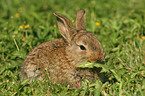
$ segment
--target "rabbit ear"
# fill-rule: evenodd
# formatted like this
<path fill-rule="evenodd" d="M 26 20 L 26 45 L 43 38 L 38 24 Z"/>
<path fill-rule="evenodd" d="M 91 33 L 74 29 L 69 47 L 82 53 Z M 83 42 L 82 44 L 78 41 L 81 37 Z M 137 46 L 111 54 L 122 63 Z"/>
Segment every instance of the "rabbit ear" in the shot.
<path fill-rule="evenodd" d="M 59 14 L 55 13 L 53 14 L 57 17 L 57 21 L 60 32 L 63 37 L 69 42 L 71 42 L 71 40 L 74 34 L 78 33 L 77 32 L 73 25 L 70 21 L 70 20 L 63 16 Z"/>
<path fill-rule="evenodd" d="M 85 11 L 83 10 L 78 10 L 77 12 L 76 25 L 76 30 L 86 30 L 85 23 Z"/>

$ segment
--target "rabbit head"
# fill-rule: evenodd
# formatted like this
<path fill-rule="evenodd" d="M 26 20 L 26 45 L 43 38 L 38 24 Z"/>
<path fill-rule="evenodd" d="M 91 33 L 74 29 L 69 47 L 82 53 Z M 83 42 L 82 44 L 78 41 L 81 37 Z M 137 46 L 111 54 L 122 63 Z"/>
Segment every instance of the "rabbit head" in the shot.
<path fill-rule="evenodd" d="M 84 10 L 80 10 L 77 12 L 76 23 L 76 29 L 73 25 L 70 21 L 70 20 L 63 16 L 59 14 L 55 13 L 53 14 L 57 17 L 57 21 L 59 29 L 61 34 L 65 39 L 67 43 L 66 50 L 66 55 L 69 61 L 75 62 L 72 64 L 77 65 L 87 61 L 94 62 L 99 62 L 103 61 L 105 53 L 104 54 L 103 49 L 101 43 L 99 41 L 92 33 L 88 32 L 87 31 L 85 25 L 85 12 Z"/>

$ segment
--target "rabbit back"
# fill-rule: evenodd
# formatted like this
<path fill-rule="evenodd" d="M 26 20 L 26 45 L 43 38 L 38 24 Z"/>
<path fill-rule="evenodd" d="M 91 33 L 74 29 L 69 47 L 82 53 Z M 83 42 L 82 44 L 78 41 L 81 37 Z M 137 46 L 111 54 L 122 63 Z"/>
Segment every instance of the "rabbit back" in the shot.
<path fill-rule="evenodd" d="M 22 65 L 21 69 L 22 79 L 28 79 L 28 78 L 32 80 L 30 81 L 34 81 L 34 79 L 37 79 L 42 80 L 42 76 L 45 76 L 47 72 L 44 72 L 48 69 L 46 68 L 49 68 L 49 72 L 56 73 L 51 71 L 54 71 L 56 67 L 59 71 L 59 68 L 64 67 L 59 65 L 61 61 L 62 60 L 66 60 L 66 57 L 64 57 L 65 51 L 64 53 L 66 44 L 64 40 L 60 39 L 56 39 L 56 40 L 43 43 L 40 45 L 36 47 L 29 53 L 24 62 Z M 61 67 L 58 67 L 59 66 Z"/>

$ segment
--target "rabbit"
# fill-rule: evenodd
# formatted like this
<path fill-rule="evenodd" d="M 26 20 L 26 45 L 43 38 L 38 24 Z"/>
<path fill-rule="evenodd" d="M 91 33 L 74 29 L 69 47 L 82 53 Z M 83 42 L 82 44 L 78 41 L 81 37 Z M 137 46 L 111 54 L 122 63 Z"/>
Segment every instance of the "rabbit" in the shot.
<path fill-rule="evenodd" d="M 23 80 L 28 79 L 32 80 L 28 83 L 30 83 L 36 79 L 41 80 L 45 80 L 45 77 L 49 77 L 53 84 L 61 84 L 67 86 L 71 86 L 69 87 L 74 88 L 78 87 L 81 88 L 83 87 L 82 82 L 83 81 L 87 79 L 91 82 L 93 82 L 97 79 L 101 79 L 99 80 L 103 81 L 104 76 L 100 75 L 100 78 L 99 76 L 100 72 L 99 74 L 100 69 L 96 68 L 81 68 L 75 67 L 78 65 L 88 61 L 95 63 L 96 62 L 101 62 L 104 60 L 105 52 L 104 52 L 101 44 L 97 38 L 91 32 L 87 32 L 86 30 L 85 21 L 85 11 L 83 10 L 79 10 L 77 11 L 76 24 L 76 29 L 73 25 L 70 20 L 65 17 L 64 16 L 57 13 L 54 13 L 57 19 L 57 22 L 59 30 L 64 39 L 57 39 L 53 41 L 46 42 L 36 47 L 29 53 L 21 67 L 21 72 Z"/>

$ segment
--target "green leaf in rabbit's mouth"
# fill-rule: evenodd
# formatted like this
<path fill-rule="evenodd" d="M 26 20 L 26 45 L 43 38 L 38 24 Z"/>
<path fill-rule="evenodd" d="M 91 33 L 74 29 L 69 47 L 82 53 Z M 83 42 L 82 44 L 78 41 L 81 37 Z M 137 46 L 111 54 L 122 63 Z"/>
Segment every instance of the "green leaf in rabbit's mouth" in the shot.
<path fill-rule="evenodd" d="M 109 69 L 106 65 L 98 63 L 86 62 L 84 63 L 83 63 L 79 65 L 78 65 L 75 67 L 82 68 L 92 68 L 97 67 L 98 69 L 98 67 L 102 68 L 101 72 L 105 72 L 109 71 Z"/>
<path fill-rule="evenodd" d="M 83 63 L 79 65 L 75 66 L 77 67 L 82 68 L 91 68 L 96 67 L 94 66 L 98 63 L 86 62 L 84 63 Z"/>

